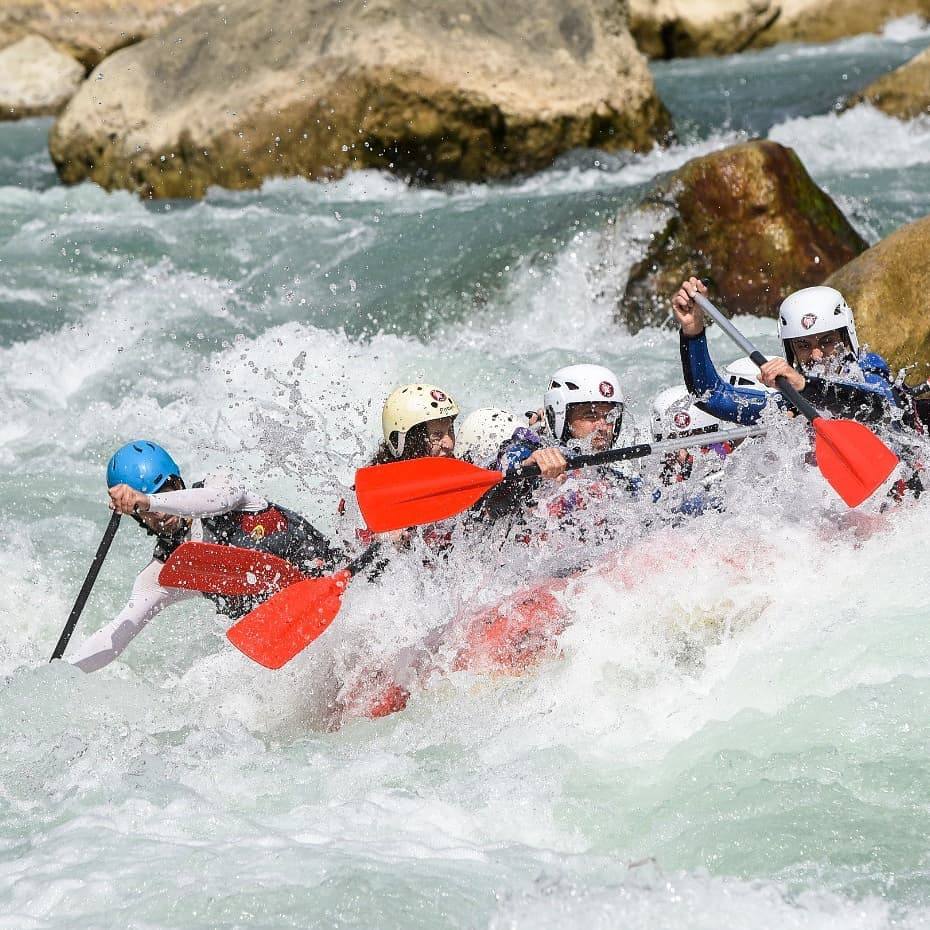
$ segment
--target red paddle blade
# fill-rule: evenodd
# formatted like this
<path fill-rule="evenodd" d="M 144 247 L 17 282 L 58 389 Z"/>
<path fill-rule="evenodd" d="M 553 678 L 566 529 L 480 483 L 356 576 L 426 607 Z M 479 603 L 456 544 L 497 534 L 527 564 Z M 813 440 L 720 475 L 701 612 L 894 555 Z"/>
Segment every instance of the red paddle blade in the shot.
<path fill-rule="evenodd" d="M 269 669 L 278 669 L 293 658 L 324 632 L 339 612 L 342 595 L 351 576 L 350 572 L 343 570 L 333 575 L 320 578 L 303 580 L 279 592 L 253 610 L 229 629 L 226 636 L 234 646 L 254 661 Z"/>
<path fill-rule="evenodd" d="M 239 547 L 191 541 L 181 545 L 173 552 L 159 573 L 159 584 L 168 587 L 181 588 L 229 596 L 250 595 L 283 588 L 300 580 L 304 577 L 298 569 L 290 563 L 273 555 Z"/>
<path fill-rule="evenodd" d="M 870 497 L 888 478 L 900 460 L 871 430 L 862 424 L 846 419 L 830 420 L 816 417 L 812 422 L 816 435 L 815 451 L 817 463 L 823 475 L 849 507 L 856 507 Z"/>
<path fill-rule="evenodd" d="M 368 528 L 375 534 L 444 520 L 469 508 L 504 478 L 501 472 L 483 469 L 463 461 L 450 458 L 431 457 L 367 467 L 357 470 L 355 486 L 358 503 Z"/>

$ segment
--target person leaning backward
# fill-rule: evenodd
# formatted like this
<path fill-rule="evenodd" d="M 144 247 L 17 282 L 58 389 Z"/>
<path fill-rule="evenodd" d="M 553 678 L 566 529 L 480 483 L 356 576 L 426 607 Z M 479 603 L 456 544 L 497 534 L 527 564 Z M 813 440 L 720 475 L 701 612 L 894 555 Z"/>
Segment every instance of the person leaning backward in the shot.
<path fill-rule="evenodd" d="M 185 541 L 194 540 L 258 550 L 283 558 L 309 577 L 333 570 L 342 556 L 305 518 L 256 494 L 225 469 L 217 470 L 187 489 L 177 463 L 165 449 L 150 440 L 138 440 L 121 447 L 109 460 L 107 475 L 111 510 L 131 516 L 156 542 L 152 560 L 137 576 L 128 602 L 114 620 L 86 639 L 68 660 L 87 672 L 98 670 L 116 658 L 153 617 L 172 604 L 199 595 L 196 591 L 164 587 L 157 582 L 160 570 L 171 553 Z M 234 619 L 246 615 L 262 598 L 203 595 L 214 601 L 217 611 Z"/>

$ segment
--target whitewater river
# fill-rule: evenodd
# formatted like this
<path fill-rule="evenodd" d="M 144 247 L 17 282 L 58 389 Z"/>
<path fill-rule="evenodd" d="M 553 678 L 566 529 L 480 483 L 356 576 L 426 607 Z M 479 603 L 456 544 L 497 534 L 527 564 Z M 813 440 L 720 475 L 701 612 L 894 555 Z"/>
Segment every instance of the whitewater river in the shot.
<path fill-rule="evenodd" d="M 835 101 L 930 44 L 930 32 L 905 21 L 876 36 L 822 46 L 655 65 L 657 83 L 677 122 L 681 145 L 639 158 L 576 153 L 541 175 L 514 184 L 413 191 L 391 177 L 366 172 L 329 185 L 282 179 L 251 193 L 212 192 L 204 202 L 144 204 L 128 194 L 58 186 L 44 147 L 48 121 L 0 125 L 0 871 L 0 927 L 7 928 L 702 928 L 865 928 L 930 926 L 930 629 L 925 499 L 879 518 L 851 521 L 803 456 L 796 424 L 781 424 L 767 445 L 733 457 L 724 483 L 729 510 L 667 531 L 640 527 L 648 505 L 615 514 L 625 536 L 624 571 L 589 571 L 573 579 L 564 597 L 573 622 L 561 639 L 562 655 L 517 678 L 458 672 L 436 678 L 401 714 L 375 721 L 345 712 L 347 690 L 363 669 L 383 666 L 434 628 L 545 573 L 551 555 L 465 544 L 441 569 L 425 570 L 417 552 L 398 556 L 377 585 L 354 585 L 329 633 L 280 672 L 265 671 L 235 652 L 207 604 L 193 601 L 162 614 L 116 663 L 93 676 L 47 661 L 107 520 L 103 469 L 113 449 L 134 436 L 169 445 L 191 479 L 225 461 L 264 493 L 334 531 L 336 504 L 375 443 L 382 399 L 394 385 L 419 378 L 443 384 L 466 409 L 498 402 L 519 411 L 538 404 L 548 372 L 568 361 L 594 359 L 618 370 L 630 403 L 625 436 L 641 434 L 653 394 L 680 379 L 676 336 L 661 329 L 630 335 L 612 323 L 613 302 L 645 233 L 634 207 L 656 177 L 689 159 L 755 133 L 792 146 L 870 242 L 930 210 L 930 123 L 899 124 L 865 108 L 837 116 Z M 152 545 L 125 520 L 73 642 L 114 616 Z M 773 321 L 740 319 L 766 349 L 774 348 Z M 715 335 L 712 350 L 721 362 L 739 354 Z M 617 545 L 587 553 L 596 563 Z"/>

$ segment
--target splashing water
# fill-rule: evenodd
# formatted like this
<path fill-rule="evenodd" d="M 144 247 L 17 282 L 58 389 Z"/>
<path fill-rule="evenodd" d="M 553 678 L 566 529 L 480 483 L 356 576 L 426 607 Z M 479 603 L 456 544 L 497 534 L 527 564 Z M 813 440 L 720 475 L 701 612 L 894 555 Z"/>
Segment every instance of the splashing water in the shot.
<path fill-rule="evenodd" d="M 442 383 L 464 406 L 537 407 L 546 375 L 561 363 L 590 358 L 620 371 L 629 407 L 624 439 L 642 438 L 652 396 L 680 379 L 677 340 L 665 329 L 628 335 L 613 324 L 613 305 L 648 230 L 634 206 L 657 175 L 755 132 L 791 145 L 870 239 L 930 210 L 924 123 L 896 124 L 866 108 L 836 116 L 833 103 L 930 42 L 926 29 L 911 23 L 844 43 L 656 65 L 657 83 L 679 122 L 681 145 L 640 157 L 573 152 L 544 174 L 510 184 L 421 191 L 369 171 L 332 183 L 272 180 L 256 193 L 212 192 L 203 203 L 144 205 L 128 195 L 57 186 L 43 151 L 47 121 L 5 125 L 0 133 L 0 474 L 0 670 L 2 927 L 709 927 L 874 928 L 928 926 L 929 626 L 920 594 L 928 584 L 924 502 L 850 515 L 809 467 L 800 424 L 772 421 L 770 437 L 738 449 L 715 485 L 727 509 L 673 522 L 668 501 L 621 494 L 582 514 L 560 545 L 524 547 L 493 535 L 467 539 L 427 567 L 420 546 L 396 555 L 377 583 L 350 585 L 339 617 L 323 638 L 278 673 L 256 667 L 230 647 L 206 605 L 191 601 L 163 613 L 114 665 L 92 676 L 47 659 L 104 526 L 103 467 L 112 449 L 135 434 L 166 442 L 192 478 L 227 462 L 267 496 L 304 512 L 328 534 L 341 531 L 335 508 L 375 444 L 382 399 L 394 384 L 419 378 Z M 558 629 L 520 673 L 459 661 L 471 619 L 543 579 L 558 608 Z M 122 528 L 76 635 L 80 637 L 115 615 L 150 547 L 132 525 Z M 373 678 L 410 685 L 405 712 L 368 721 L 352 698 Z M 737 321 L 766 351 L 776 348 L 770 320 Z M 711 351 L 720 362 L 738 354 L 715 333 Z M 655 462 L 628 470 L 654 483 Z"/>

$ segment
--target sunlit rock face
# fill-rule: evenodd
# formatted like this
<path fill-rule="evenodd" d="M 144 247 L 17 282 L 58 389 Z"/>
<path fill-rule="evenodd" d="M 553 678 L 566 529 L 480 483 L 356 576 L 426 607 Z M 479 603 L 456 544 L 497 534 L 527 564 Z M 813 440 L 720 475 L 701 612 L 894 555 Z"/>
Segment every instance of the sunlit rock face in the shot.
<path fill-rule="evenodd" d="M 252 188 L 269 176 L 338 177 L 351 168 L 380 167 L 424 183 L 499 178 L 542 169 L 563 151 L 579 147 L 645 150 L 669 132 L 669 116 L 656 95 L 649 69 L 627 30 L 625 4 L 601 0 L 518 0 L 506 4 L 477 0 L 449 5 L 416 0 L 350 0 L 346 3 L 234 0 L 198 7 L 153 38 L 116 54 L 102 65 L 72 101 L 54 128 L 49 146 L 62 178 L 69 184 L 89 178 L 109 189 L 124 188 L 152 197 L 200 197 L 212 183 L 231 188 Z"/>

